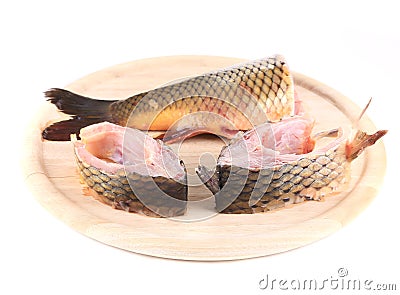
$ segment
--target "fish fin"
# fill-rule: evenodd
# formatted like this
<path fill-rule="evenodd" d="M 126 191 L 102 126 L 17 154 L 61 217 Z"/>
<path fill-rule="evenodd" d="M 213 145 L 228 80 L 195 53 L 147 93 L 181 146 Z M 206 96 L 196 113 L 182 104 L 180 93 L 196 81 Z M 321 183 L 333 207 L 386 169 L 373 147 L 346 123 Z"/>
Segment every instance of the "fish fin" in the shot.
<path fill-rule="evenodd" d="M 312 136 L 314 140 L 318 140 L 325 137 L 337 137 L 339 133 L 339 129 L 337 128 L 333 128 L 335 129 L 325 130 L 318 132 Z"/>
<path fill-rule="evenodd" d="M 67 120 L 57 122 L 52 124 L 46 128 L 42 132 L 42 138 L 46 140 L 55 141 L 68 141 L 71 139 L 71 135 L 75 134 L 79 135 L 80 129 L 86 126 L 94 124 L 99 123 L 99 119 L 87 119 L 83 120 L 79 117 L 74 117 L 74 118 Z"/>
<path fill-rule="evenodd" d="M 214 172 L 205 167 L 206 166 L 199 165 L 195 170 L 196 173 L 205 186 L 211 191 L 214 195 L 220 191 L 219 184 L 219 180 L 217 172 Z"/>
<path fill-rule="evenodd" d="M 346 154 L 346 158 L 351 161 L 358 157 L 365 148 L 374 144 L 378 140 L 385 135 L 388 131 L 389 130 L 380 130 L 370 135 L 363 131 L 360 130 L 359 129 L 355 135 L 353 140 L 346 143 L 346 149 L 345 147 Z"/>
<path fill-rule="evenodd" d="M 366 112 L 370 105 L 372 101 L 372 97 L 371 97 L 361 112 L 359 116 L 353 123 L 351 127 L 351 130 L 350 137 L 348 137 L 354 139 L 357 133 L 360 129 L 360 122 L 362 118 Z"/>
<path fill-rule="evenodd" d="M 171 143 L 181 142 L 188 138 L 196 136 L 200 134 L 212 134 L 230 139 L 235 137 L 239 131 L 237 130 L 226 128 L 222 126 L 219 132 L 216 129 L 205 126 L 198 126 L 184 127 L 176 128 L 176 126 L 172 126 L 168 131 L 155 137 L 158 139 L 162 139 L 166 143 L 170 144 Z"/>
<path fill-rule="evenodd" d="M 156 138 L 161 140 L 162 138 L 163 142 L 170 144 L 171 143 L 181 142 L 188 138 L 193 137 L 200 134 L 206 133 L 210 133 L 209 131 L 201 129 L 183 128 L 179 130 L 173 130 L 171 129 L 167 131 L 167 132 L 157 136 Z"/>
<path fill-rule="evenodd" d="M 358 125 L 361 119 L 367 110 L 370 104 L 371 104 L 372 98 L 373 97 L 371 97 L 366 105 L 360 114 L 356 122 L 356 127 L 358 127 Z"/>
<path fill-rule="evenodd" d="M 358 118 L 354 123 L 352 127 L 352 132 L 355 136 L 350 136 L 351 139 L 347 141 L 345 148 L 346 158 L 351 161 L 358 157 L 366 147 L 373 145 L 378 140 L 386 134 L 389 130 L 380 130 L 372 134 L 367 134 L 366 132 L 359 130 L 360 121 L 370 105 L 372 100 L 372 96 L 366 105 L 361 112 Z"/>
<path fill-rule="evenodd" d="M 45 92 L 45 95 L 48 99 L 48 101 L 55 105 L 60 111 L 68 115 L 72 115 L 71 119 L 66 120 L 54 123 L 43 130 L 42 135 L 43 139 L 58 141 L 66 141 L 70 140 L 70 134 L 79 133 L 80 129 L 89 125 L 105 121 L 111 121 L 111 116 L 109 112 L 109 107 L 111 103 L 115 102 L 115 100 L 99 100 L 79 95 L 64 89 L 54 88 Z"/>

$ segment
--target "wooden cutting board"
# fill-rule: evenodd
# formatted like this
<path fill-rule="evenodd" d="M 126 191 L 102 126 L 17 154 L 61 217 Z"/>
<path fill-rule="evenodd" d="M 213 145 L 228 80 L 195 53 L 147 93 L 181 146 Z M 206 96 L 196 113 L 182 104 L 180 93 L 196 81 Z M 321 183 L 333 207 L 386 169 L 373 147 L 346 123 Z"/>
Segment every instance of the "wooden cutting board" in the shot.
<path fill-rule="evenodd" d="M 189 205 L 189 209 L 184 221 L 148 217 L 113 209 L 84 194 L 76 171 L 71 142 L 42 142 L 41 132 L 48 122 L 65 118 L 49 103 L 44 103 L 30 127 L 26 137 L 24 163 L 26 183 L 41 204 L 53 214 L 73 228 L 87 236 L 109 245 L 138 253 L 167 258 L 190 260 L 229 260 L 263 256 L 285 251 L 309 244 L 337 231 L 361 212 L 376 195 L 382 182 L 386 164 L 384 147 L 381 142 L 370 148 L 352 163 L 352 176 L 349 185 L 341 192 L 326 198 L 325 202 L 308 202 L 275 212 L 246 215 L 229 215 L 219 214 L 197 221 L 192 220 L 213 212 L 211 194 L 201 184 L 189 188 L 189 200 L 204 200 Z M 93 73 L 70 84 L 66 88 L 81 94 L 98 98 L 125 98 L 137 92 L 151 89 L 178 78 L 199 74 L 243 61 L 235 58 L 200 56 L 175 56 L 140 60 L 118 65 Z M 297 90 L 304 102 L 308 113 L 316 120 L 315 131 L 341 126 L 348 128 L 361 112 L 360 108 L 338 92 L 319 82 L 298 73 L 293 73 Z M 179 149 L 179 156 L 185 161 L 190 181 L 197 182 L 194 168 L 201 162 L 218 155 L 223 144 L 221 140 L 211 135 L 202 135 L 185 141 Z M 361 122 L 362 129 L 370 132 L 377 131 L 372 123 L 365 115 Z"/>

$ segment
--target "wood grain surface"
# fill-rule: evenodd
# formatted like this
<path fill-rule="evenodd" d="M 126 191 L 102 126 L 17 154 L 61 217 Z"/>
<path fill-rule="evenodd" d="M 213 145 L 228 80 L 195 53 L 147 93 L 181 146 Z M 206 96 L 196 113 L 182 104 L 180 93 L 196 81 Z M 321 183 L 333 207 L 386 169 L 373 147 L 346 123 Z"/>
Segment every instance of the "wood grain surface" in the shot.
<path fill-rule="evenodd" d="M 189 179 L 194 185 L 189 188 L 189 211 L 183 219 L 152 218 L 113 209 L 83 194 L 83 186 L 79 181 L 74 161 L 72 144 L 68 142 L 42 142 L 41 131 L 50 122 L 62 119 L 66 116 L 59 113 L 54 106 L 44 103 L 27 132 L 23 160 L 26 183 L 41 204 L 58 218 L 82 234 L 106 244 L 137 253 L 167 258 L 190 260 L 230 260 L 264 256 L 289 250 L 309 244 L 337 231 L 359 214 L 375 197 L 383 179 L 386 163 L 384 146 L 380 141 L 352 163 L 351 181 L 341 192 L 326 198 L 324 202 L 308 202 L 273 212 L 244 215 L 213 214 L 211 193 L 202 185 L 196 185 L 199 181 L 193 170 L 201 161 L 213 161 L 212 155 L 217 157 L 223 144 L 223 140 L 211 135 L 202 135 L 187 140 L 179 147 L 174 147 L 188 167 Z M 94 73 L 80 79 L 65 87 L 80 94 L 98 98 L 125 98 L 135 93 L 157 87 L 175 79 L 198 74 L 237 63 L 244 60 L 234 58 L 201 56 L 175 56 L 140 60 L 114 66 Z M 348 129 L 362 110 L 341 94 L 318 81 L 294 72 L 296 88 L 306 107 L 308 114 L 315 119 L 315 131 L 342 126 Z M 373 124 L 365 115 L 360 124 L 361 129 L 371 132 L 376 130 Z"/>

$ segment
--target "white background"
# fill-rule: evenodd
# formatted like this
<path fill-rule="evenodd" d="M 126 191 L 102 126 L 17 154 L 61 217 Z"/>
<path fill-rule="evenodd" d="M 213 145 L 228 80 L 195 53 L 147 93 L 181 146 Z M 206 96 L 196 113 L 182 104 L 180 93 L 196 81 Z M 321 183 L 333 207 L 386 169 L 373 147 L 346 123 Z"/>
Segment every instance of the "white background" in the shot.
<path fill-rule="evenodd" d="M 115 1 L 12 1 L 1 5 L 0 14 L 1 43 L 0 48 L 2 150 L 0 224 L 0 294 L 136 294 L 140 292 L 168 294 L 211 293 L 252 294 L 272 292 L 258 290 L 258 282 L 268 274 L 276 279 L 329 278 L 336 275 L 339 267 L 347 268 L 352 278 L 371 279 L 377 282 L 396 282 L 400 290 L 399 195 L 399 102 L 400 31 L 399 10 L 396 1 L 218 1 L 146 1 L 138 3 Z M 109 247 L 85 237 L 66 226 L 40 206 L 24 185 L 18 165 L 23 130 L 38 106 L 44 99 L 42 92 L 51 87 L 61 87 L 91 72 L 119 63 L 148 57 L 189 54 L 232 56 L 250 59 L 263 57 L 275 53 L 285 55 L 292 69 L 317 79 L 343 93 L 362 107 L 372 95 L 374 99 L 368 113 L 379 129 L 390 129 L 384 140 L 387 151 L 387 173 L 383 187 L 373 203 L 357 218 L 342 230 L 323 240 L 293 251 L 268 257 L 232 262 L 209 263 L 177 261 L 148 257 Z"/>

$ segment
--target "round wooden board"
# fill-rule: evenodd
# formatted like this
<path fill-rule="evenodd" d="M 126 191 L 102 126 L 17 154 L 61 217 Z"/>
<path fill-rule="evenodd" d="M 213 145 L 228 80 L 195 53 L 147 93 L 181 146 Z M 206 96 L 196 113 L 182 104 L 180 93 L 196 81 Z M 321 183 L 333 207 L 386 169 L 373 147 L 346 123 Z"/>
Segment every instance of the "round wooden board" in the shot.
<path fill-rule="evenodd" d="M 59 120 L 65 116 L 57 112 L 56 108 L 49 103 L 45 103 L 30 127 L 26 137 L 26 152 L 24 156 L 26 182 L 40 203 L 53 214 L 73 228 L 87 236 L 109 245 L 138 253 L 167 258 L 190 260 L 232 260 L 263 256 L 281 252 L 303 246 L 320 239 L 338 230 L 364 209 L 377 193 L 382 182 L 386 163 L 383 143 L 377 143 L 352 163 L 352 174 L 350 184 L 339 193 L 326 198 L 325 202 L 308 202 L 273 212 L 245 215 L 231 215 L 219 214 L 201 221 L 183 222 L 168 219 L 148 217 L 113 209 L 83 194 L 83 187 L 76 172 L 71 142 L 42 142 L 41 131 L 50 121 Z M 125 98 L 137 92 L 147 90 L 181 77 L 198 74 L 234 64 L 244 60 L 224 57 L 196 56 L 176 56 L 147 59 L 131 62 L 111 67 L 89 75 L 65 87 L 84 95 L 100 98 Z M 361 111 L 354 103 L 334 90 L 310 78 L 294 72 L 297 91 L 303 100 L 310 115 L 316 120 L 314 131 L 342 126 L 348 128 Z M 199 156 L 206 151 L 217 156 L 223 143 L 219 138 L 204 134 L 185 141 L 179 152 L 180 157 L 184 160 L 190 177 L 195 178 L 194 169 L 199 164 Z M 205 199 L 211 195 L 203 185 L 189 187 L 190 200 Z M 373 124 L 365 115 L 361 122 L 361 128 L 366 131 L 376 131 Z M 189 208 L 188 214 L 195 217 L 199 209 L 212 211 L 212 207 L 203 209 L 194 206 Z"/>

